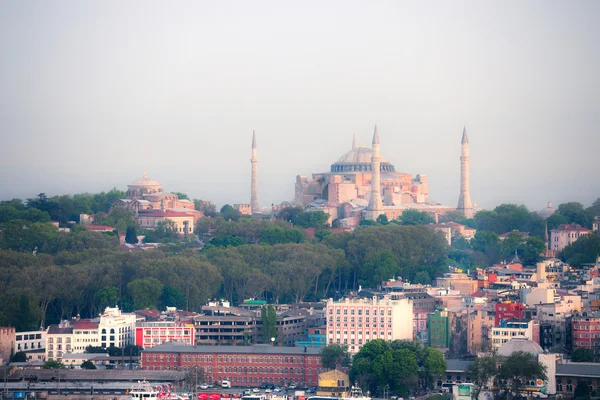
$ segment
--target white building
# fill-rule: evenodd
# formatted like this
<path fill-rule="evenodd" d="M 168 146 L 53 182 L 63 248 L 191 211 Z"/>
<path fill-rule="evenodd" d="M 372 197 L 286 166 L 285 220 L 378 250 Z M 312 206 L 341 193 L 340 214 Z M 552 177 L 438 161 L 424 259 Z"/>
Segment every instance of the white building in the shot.
<path fill-rule="evenodd" d="M 41 330 L 37 331 L 17 332 L 16 335 L 14 353 L 22 351 L 27 352 L 33 350 L 40 350 L 45 349 L 46 345 L 46 332 Z"/>
<path fill-rule="evenodd" d="M 99 339 L 98 328 L 99 324 L 97 321 L 89 320 L 77 320 L 74 325 L 73 332 L 73 346 L 72 353 L 84 353 L 88 346 L 99 347 Z"/>
<path fill-rule="evenodd" d="M 538 288 L 527 288 L 521 289 L 521 302 L 525 304 L 529 307 L 533 307 L 537 304 L 541 304 L 554 303 L 560 301 L 560 296 L 557 294 L 556 289 L 552 288 L 536 287 Z"/>
<path fill-rule="evenodd" d="M 364 344 L 373 339 L 383 339 L 389 341 L 400 339 L 410 340 L 413 336 L 413 304 L 407 299 L 392 299 L 389 295 L 379 299 L 375 297 L 371 299 L 363 298 L 344 299 L 335 303 L 331 298 L 327 304 L 327 344 L 335 343 L 347 345 L 350 353 L 357 353 Z"/>
<path fill-rule="evenodd" d="M 56 325 L 50 325 L 47 330 L 46 333 L 47 342 L 45 355 L 46 359 L 61 360 L 64 354 L 72 352 L 73 327 L 68 321 L 64 321 Z"/>
<path fill-rule="evenodd" d="M 130 313 L 122 313 L 118 307 L 107 307 L 101 316 L 98 324 L 99 338 L 100 336 L 99 346 L 105 348 L 112 346 L 117 347 L 124 347 L 127 345 L 133 345 L 135 341 L 136 314 Z"/>
<path fill-rule="evenodd" d="M 46 359 L 61 360 L 66 353 L 76 354 L 85 353 L 88 346 L 107 348 L 112 346 L 121 348 L 129 345 L 133 345 L 135 341 L 135 335 L 136 315 L 132 313 L 122 313 L 118 307 L 107 307 L 103 313 L 98 318 L 90 319 L 63 321 L 59 324 L 49 326 L 46 332 L 47 345 L 45 355 Z"/>
<path fill-rule="evenodd" d="M 592 231 L 577 224 L 562 224 L 556 228 L 551 231 L 551 249 L 556 252 L 562 251 L 564 248 L 578 240 L 582 236 L 588 234 L 592 234 Z"/>
<path fill-rule="evenodd" d="M 505 322 L 500 326 L 494 327 L 492 330 L 492 349 L 499 349 L 504 344 L 513 339 L 525 339 L 537 342 L 539 339 L 539 325 L 537 321 L 532 320 L 528 322 L 524 322 L 514 320 Z"/>

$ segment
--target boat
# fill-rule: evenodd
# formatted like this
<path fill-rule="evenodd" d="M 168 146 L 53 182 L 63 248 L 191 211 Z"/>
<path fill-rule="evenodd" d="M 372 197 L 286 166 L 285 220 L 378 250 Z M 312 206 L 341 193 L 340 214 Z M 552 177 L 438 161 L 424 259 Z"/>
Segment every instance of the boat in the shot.
<path fill-rule="evenodd" d="M 131 388 L 129 392 L 130 398 L 132 400 L 158 400 L 161 392 L 157 388 L 152 386 L 149 382 L 145 381 L 138 381 L 137 385 Z"/>
<path fill-rule="evenodd" d="M 342 397 L 341 400 L 371 400 L 373 399 L 367 396 L 364 396 L 362 390 L 357 386 L 352 386 L 350 391 L 348 394 L 349 396 Z"/>

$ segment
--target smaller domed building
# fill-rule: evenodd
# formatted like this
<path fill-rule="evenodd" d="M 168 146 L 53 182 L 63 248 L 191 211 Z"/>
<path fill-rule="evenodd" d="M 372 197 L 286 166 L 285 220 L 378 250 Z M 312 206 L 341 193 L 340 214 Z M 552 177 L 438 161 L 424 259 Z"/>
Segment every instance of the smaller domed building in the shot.
<path fill-rule="evenodd" d="M 173 222 L 177 228 L 178 233 L 181 235 L 191 234 L 196 223 L 199 218 L 204 217 L 201 211 L 195 210 L 193 202 L 187 199 L 179 199 L 178 195 L 173 193 L 164 192 L 161 184 L 147 177 L 146 172 L 142 177 L 129 184 L 125 199 L 117 200 L 112 207 L 122 207 L 133 211 L 137 223 L 143 229 L 155 229 L 159 222 L 168 220 Z"/>

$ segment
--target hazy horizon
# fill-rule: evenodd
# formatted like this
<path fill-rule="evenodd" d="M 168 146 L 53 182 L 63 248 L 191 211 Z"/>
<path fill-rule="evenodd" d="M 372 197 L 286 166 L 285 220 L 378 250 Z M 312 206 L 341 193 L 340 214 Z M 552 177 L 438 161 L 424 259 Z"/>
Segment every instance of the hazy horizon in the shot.
<path fill-rule="evenodd" d="M 68 3 L 51 1 L 0 3 L 0 135 L 0 199 L 106 191 L 114 187 L 121 190 L 144 173 L 162 184 L 165 191 L 177 191 L 221 205 L 250 202 L 250 156 L 252 131 L 256 129 L 259 164 L 258 196 L 261 207 L 293 200 L 295 176 L 328 171 L 331 164 L 351 148 L 353 134 L 369 148 L 374 124 L 378 126 L 382 155 L 401 172 L 428 175 L 430 199 L 455 207 L 459 196 L 460 142 L 463 126 L 468 130 L 471 161 L 471 198 L 482 207 L 491 208 L 502 203 L 526 204 L 532 211 L 573 200 L 588 206 L 600 195 L 597 155 L 600 144 L 600 49 L 599 2 L 519 1 L 446 2 L 348 1 L 284 3 L 273 1 L 178 2 L 170 4 L 154 1 Z"/>

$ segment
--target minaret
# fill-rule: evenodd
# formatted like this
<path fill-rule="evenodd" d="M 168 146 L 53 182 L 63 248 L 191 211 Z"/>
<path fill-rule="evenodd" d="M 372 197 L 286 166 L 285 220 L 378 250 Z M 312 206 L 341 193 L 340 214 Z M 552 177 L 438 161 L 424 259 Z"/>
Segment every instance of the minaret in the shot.
<path fill-rule="evenodd" d="M 259 207 L 257 195 L 257 176 L 258 168 L 257 149 L 255 132 L 253 130 L 252 145 L 251 159 L 250 161 L 252 166 L 251 179 L 251 212 L 255 213 L 259 212 Z"/>
<path fill-rule="evenodd" d="M 461 144 L 462 148 L 460 160 L 461 160 L 461 181 L 460 194 L 458 202 L 457 211 L 462 212 L 466 218 L 473 218 L 473 211 L 469 188 L 469 177 L 470 173 L 469 160 L 469 144 L 466 129 L 464 127 Z"/>
<path fill-rule="evenodd" d="M 356 136 L 355 134 L 353 135 L 352 150 L 356 149 Z"/>
<path fill-rule="evenodd" d="M 548 224 L 546 220 L 545 227 L 545 232 L 544 236 L 545 246 L 545 256 L 546 258 L 550 258 L 549 245 L 549 241 Z"/>
<path fill-rule="evenodd" d="M 371 183 L 371 193 L 369 203 L 366 214 L 366 219 L 375 220 L 382 214 L 384 213 L 382 200 L 381 197 L 380 170 L 379 140 L 379 139 L 376 125 L 375 127 L 372 145 L 372 151 L 371 166 L 372 170 Z"/>

